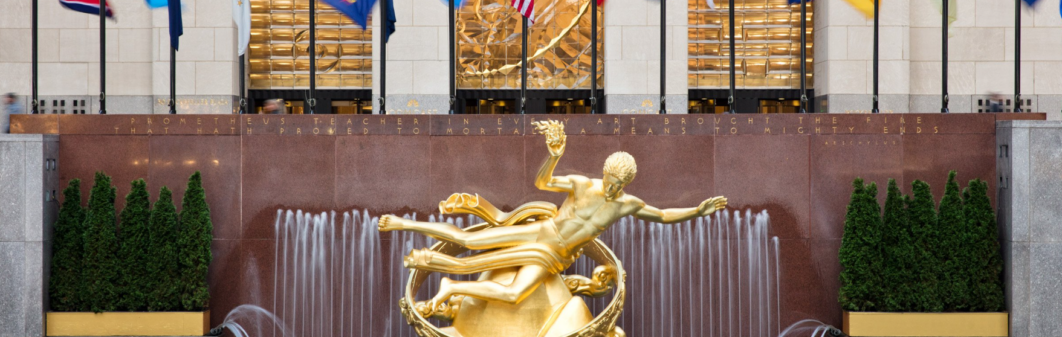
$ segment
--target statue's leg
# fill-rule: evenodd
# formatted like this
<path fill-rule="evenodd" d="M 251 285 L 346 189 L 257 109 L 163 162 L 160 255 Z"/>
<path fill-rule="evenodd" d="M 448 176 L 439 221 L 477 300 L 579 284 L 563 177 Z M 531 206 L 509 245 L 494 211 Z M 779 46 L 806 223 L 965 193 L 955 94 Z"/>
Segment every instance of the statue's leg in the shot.
<path fill-rule="evenodd" d="M 392 215 L 386 215 L 380 218 L 378 227 L 380 231 L 404 230 L 420 233 L 442 241 L 452 242 L 473 250 L 499 248 L 534 242 L 538 238 L 539 227 L 538 223 L 500 227 L 489 228 L 473 232 L 468 232 L 448 223 L 439 223 L 423 222 L 405 219 Z"/>
<path fill-rule="evenodd" d="M 453 281 L 446 277 L 442 278 L 438 294 L 431 300 L 434 307 L 449 300 L 452 295 L 463 295 L 490 301 L 500 301 L 512 304 L 518 303 L 531 294 L 550 273 L 546 268 L 536 265 L 528 265 L 520 268 L 510 285 L 505 285 L 492 281 Z"/>

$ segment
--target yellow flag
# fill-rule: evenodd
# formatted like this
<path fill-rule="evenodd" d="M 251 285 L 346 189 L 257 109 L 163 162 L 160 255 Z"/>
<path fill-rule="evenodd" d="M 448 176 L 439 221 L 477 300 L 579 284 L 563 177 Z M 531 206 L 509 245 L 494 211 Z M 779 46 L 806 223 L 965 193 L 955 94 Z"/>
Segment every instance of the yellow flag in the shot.
<path fill-rule="evenodd" d="M 863 13 L 863 14 L 869 18 L 874 18 L 874 0 L 845 0 L 852 6 Z"/>
<path fill-rule="evenodd" d="M 948 24 L 950 29 L 953 22 L 957 21 L 957 0 L 948 0 Z M 933 0 L 934 4 L 940 13 L 943 14 L 943 0 Z M 949 30 L 949 38 L 953 35 Z"/>

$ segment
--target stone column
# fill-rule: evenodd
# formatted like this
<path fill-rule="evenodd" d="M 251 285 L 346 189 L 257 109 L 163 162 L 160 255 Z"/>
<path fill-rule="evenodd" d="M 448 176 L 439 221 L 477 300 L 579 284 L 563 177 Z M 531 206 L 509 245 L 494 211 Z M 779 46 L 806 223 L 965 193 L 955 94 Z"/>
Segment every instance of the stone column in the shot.
<path fill-rule="evenodd" d="M 0 336 L 45 336 L 45 313 L 48 308 L 48 277 L 50 270 L 52 227 L 58 212 L 58 172 L 54 165 L 58 152 L 58 135 L 14 135 L 2 134 L 0 138 L 0 192 L 0 304 Z"/>
<path fill-rule="evenodd" d="M 997 123 L 997 170 L 1000 181 L 998 188 L 998 214 L 1000 235 L 1005 263 L 1004 278 L 1007 310 L 1010 314 L 1010 336 L 1021 337 L 1062 336 L 1062 321 L 1057 316 L 1062 306 L 1062 202 L 1062 121 L 1004 121 Z"/>
<path fill-rule="evenodd" d="M 660 2 L 640 0 L 613 0 L 604 7 L 604 52 L 604 85 L 607 113 L 620 113 L 624 114 L 641 113 L 656 114 L 659 107 L 660 87 Z M 686 113 L 688 109 L 688 0 L 668 0 L 666 4 L 666 88 L 665 94 L 669 113 Z"/>

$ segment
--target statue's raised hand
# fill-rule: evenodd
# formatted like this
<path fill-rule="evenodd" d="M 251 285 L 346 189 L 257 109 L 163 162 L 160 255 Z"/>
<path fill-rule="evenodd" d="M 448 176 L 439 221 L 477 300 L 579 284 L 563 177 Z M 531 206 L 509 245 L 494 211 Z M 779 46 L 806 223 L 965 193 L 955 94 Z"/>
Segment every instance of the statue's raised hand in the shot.
<path fill-rule="evenodd" d="M 553 120 L 547 120 L 545 121 L 538 121 L 533 123 L 536 131 L 537 132 L 546 136 L 546 142 L 551 155 L 559 157 L 559 156 L 563 155 L 566 141 L 566 136 L 563 123 Z"/>
<path fill-rule="evenodd" d="M 707 216 L 713 213 L 718 210 L 725 208 L 727 204 L 727 198 L 720 196 L 708 199 L 702 202 L 698 207 L 698 211 L 701 216 Z"/>

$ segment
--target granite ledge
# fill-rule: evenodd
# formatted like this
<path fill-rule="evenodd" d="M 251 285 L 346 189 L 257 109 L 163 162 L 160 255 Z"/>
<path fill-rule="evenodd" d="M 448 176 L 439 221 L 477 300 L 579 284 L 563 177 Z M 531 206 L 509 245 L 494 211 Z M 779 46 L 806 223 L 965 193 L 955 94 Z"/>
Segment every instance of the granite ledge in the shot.
<path fill-rule="evenodd" d="M 1010 127 L 1023 128 L 1062 128 L 1062 121 L 1033 120 L 1010 120 L 1006 121 L 998 121 L 996 125 L 997 129 L 1000 128 Z"/>
<path fill-rule="evenodd" d="M 58 135 L 46 134 L 0 134 L 0 142 L 9 142 L 13 141 L 20 142 L 31 142 L 54 141 L 58 141 L 59 139 Z"/>

